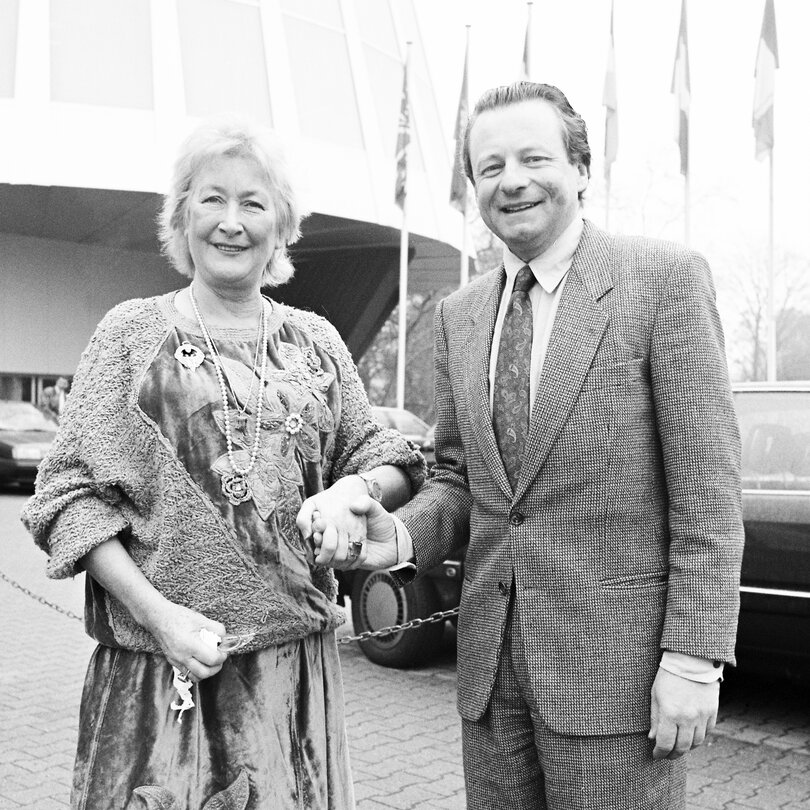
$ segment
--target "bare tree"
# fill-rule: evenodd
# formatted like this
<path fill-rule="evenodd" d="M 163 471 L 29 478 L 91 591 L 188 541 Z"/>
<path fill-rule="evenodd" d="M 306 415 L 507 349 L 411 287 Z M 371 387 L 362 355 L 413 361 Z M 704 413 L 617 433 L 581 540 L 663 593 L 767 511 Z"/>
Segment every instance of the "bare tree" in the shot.
<path fill-rule="evenodd" d="M 777 379 L 810 379 L 810 260 L 785 251 L 776 256 L 774 264 L 774 309 L 776 325 Z M 744 380 L 763 380 L 767 377 L 766 360 L 767 320 L 767 257 L 762 253 L 752 253 L 738 262 L 731 290 L 738 302 L 739 322 L 734 336 L 733 359 L 739 377 Z"/>
<path fill-rule="evenodd" d="M 424 294 L 413 294 L 408 297 L 405 386 L 405 407 L 415 413 L 429 423 L 434 422 L 433 383 L 433 317 L 438 301 L 453 289 L 446 287 Z M 397 350 L 398 308 L 396 306 L 358 364 L 358 370 L 373 405 L 395 406 Z"/>
<path fill-rule="evenodd" d="M 435 421 L 434 402 L 433 351 L 433 318 L 438 302 L 453 290 L 453 286 L 446 286 L 425 294 L 411 294 L 408 298 L 405 385 L 405 407 L 415 413 L 429 423 Z M 395 308 L 357 365 L 373 405 L 395 405 L 398 319 L 398 307 Z M 501 263 L 502 244 L 486 227 L 476 212 L 470 224 L 476 251 L 476 269 L 474 277 L 479 276 Z"/>

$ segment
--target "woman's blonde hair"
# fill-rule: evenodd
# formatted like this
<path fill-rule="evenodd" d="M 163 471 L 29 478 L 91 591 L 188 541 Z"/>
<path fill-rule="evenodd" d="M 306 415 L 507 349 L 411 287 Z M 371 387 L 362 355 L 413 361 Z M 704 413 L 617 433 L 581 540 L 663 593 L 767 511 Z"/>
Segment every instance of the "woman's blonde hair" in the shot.
<path fill-rule="evenodd" d="M 278 244 L 263 273 L 263 286 L 279 286 L 288 281 L 295 272 L 286 247 L 300 238 L 300 224 L 304 215 L 294 190 L 285 154 L 280 144 L 272 132 L 241 118 L 228 117 L 208 120 L 193 131 L 181 146 L 174 167 L 169 190 L 165 197 L 159 217 L 159 238 L 163 252 L 182 276 L 193 277 L 194 269 L 185 232 L 187 227 L 189 194 L 200 171 L 212 160 L 222 156 L 251 158 L 257 163 L 266 177 L 275 214 L 275 225 Z"/>

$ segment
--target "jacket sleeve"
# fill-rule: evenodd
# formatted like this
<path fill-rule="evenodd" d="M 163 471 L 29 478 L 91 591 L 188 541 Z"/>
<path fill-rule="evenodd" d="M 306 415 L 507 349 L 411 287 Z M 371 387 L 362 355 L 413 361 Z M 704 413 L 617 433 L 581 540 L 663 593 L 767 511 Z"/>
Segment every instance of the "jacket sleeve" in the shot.
<path fill-rule="evenodd" d="M 49 555 L 47 574 L 54 579 L 72 576 L 81 570 L 78 561 L 94 547 L 126 530 L 129 524 L 120 507 L 121 494 L 116 485 L 114 462 L 127 407 L 126 350 L 113 311 L 102 320 L 81 358 L 54 443 L 39 467 L 34 495 L 25 506 L 21 518 L 38 546 Z"/>
<path fill-rule="evenodd" d="M 412 538 L 418 575 L 443 561 L 456 549 L 468 542 L 472 499 L 467 476 L 467 468 L 450 378 L 450 364 L 445 323 L 445 301 L 437 307 L 434 324 L 435 400 L 437 419 L 435 436 L 436 462 L 425 485 L 412 501 L 398 510 L 397 515 L 405 524 Z"/>
<path fill-rule="evenodd" d="M 661 645 L 663 649 L 733 663 L 739 600 L 739 578 L 744 538 L 741 498 L 739 431 L 729 384 L 721 323 L 715 305 L 715 295 L 708 264 L 698 253 L 683 251 L 676 260 L 661 297 L 651 333 L 650 368 L 657 427 L 661 443 L 668 500 L 668 519 L 670 535 L 668 599 Z"/>

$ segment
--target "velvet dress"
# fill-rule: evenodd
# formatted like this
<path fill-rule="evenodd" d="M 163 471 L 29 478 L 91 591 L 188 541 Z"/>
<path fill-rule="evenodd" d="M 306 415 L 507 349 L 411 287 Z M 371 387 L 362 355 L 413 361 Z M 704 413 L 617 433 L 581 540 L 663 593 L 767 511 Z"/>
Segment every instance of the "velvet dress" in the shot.
<path fill-rule="evenodd" d="M 178 699 L 170 663 L 160 654 L 124 648 L 116 639 L 106 592 L 88 576 L 86 620 L 90 634 L 101 642 L 90 661 L 84 692 L 71 807 L 86 810 L 149 808 L 188 810 L 235 808 L 239 810 L 349 810 L 354 802 L 344 722 L 342 684 L 334 630 L 343 618 L 332 597 L 314 582 L 315 566 L 294 521 L 302 499 L 323 489 L 323 461 L 334 449 L 336 423 L 341 417 L 340 389 L 348 370 L 280 306 L 266 302 L 270 331 L 260 424 L 261 440 L 257 459 L 248 477 L 253 498 L 234 504 L 223 488 L 222 476 L 232 472 L 226 449 L 224 408 L 212 357 L 197 324 L 178 313 L 170 295 L 160 298 L 159 308 L 170 326 L 137 380 L 134 412 L 174 453 L 194 489 L 225 520 L 238 551 L 273 594 L 266 624 L 222 619 L 228 631 L 248 638 L 247 649 L 230 654 L 219 674 L 192 686 L 193 708 L 181 713 L 171 707 Z M 227 379 L 234 461 L 241 469 L 248 466 L 255 434 L 259 374 L 255 366 L 256 330 L 210 329 Z M 173 601 L 193 605 L 198 582 L 174 583 Z M 221 595 L 222 606 L 241 598 L 245 584 L 234 580 Z M 159 562 L 142 565 L 154 583 L 164 576 Z M 137 538 L 124 532 L 118 535 L 133 556 Z M 294 618 L 282 628 L 273 620 L 274 610 Z M 214 604 L 202 613 L 213 618 L 226 615 Z M 181 360 L 190 355 L 202 360 L 198 366 Z"/>

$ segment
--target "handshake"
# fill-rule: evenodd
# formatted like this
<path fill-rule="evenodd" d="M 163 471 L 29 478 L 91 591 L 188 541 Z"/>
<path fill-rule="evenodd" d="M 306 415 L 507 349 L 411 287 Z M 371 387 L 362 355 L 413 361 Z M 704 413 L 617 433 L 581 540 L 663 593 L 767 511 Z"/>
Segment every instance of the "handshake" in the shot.
<path fill-rule="evenodd" d="M 400 562 L 397 543 L 398 535 L 394 519 L 382 504 L 370 496 L 365 479 L 358 475 L 350 475 L 338 480 L 332 487 L 305 500 L 298 513 L 296 523 L 305 543 L 311 546 L 315 564 L 346 570 L 361 568 L 373 570 L 392 567 Z"/>

